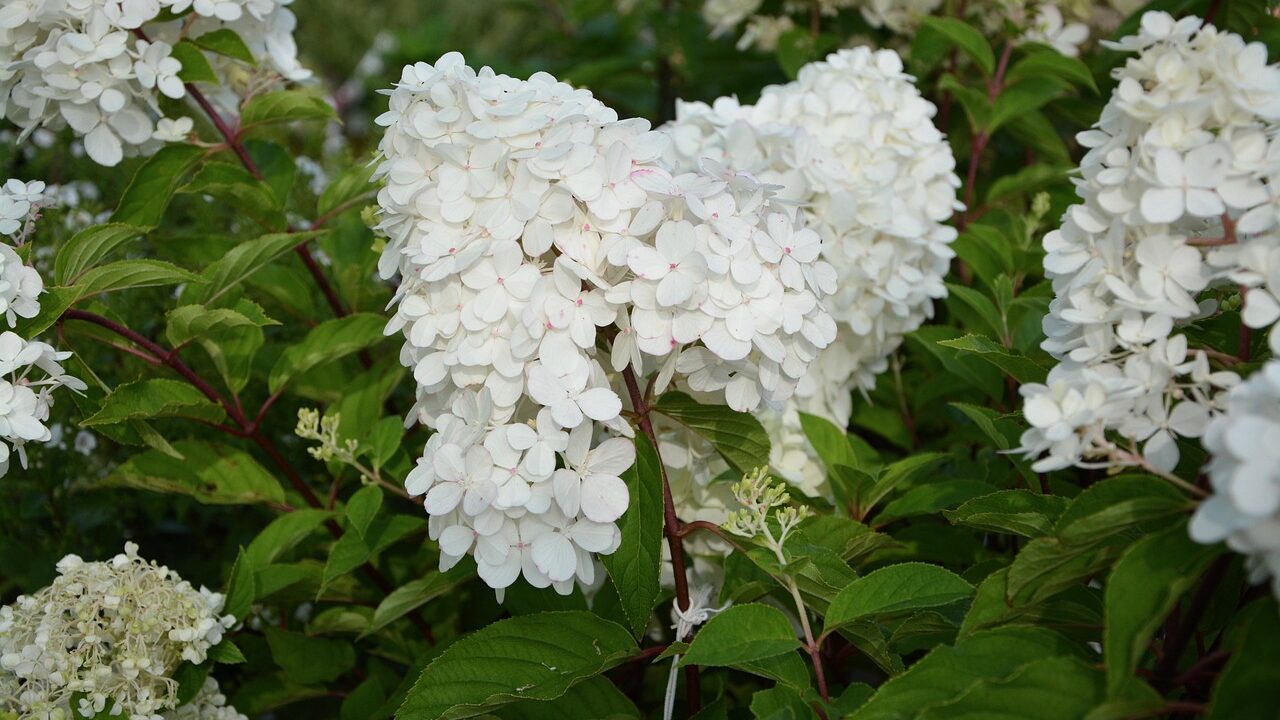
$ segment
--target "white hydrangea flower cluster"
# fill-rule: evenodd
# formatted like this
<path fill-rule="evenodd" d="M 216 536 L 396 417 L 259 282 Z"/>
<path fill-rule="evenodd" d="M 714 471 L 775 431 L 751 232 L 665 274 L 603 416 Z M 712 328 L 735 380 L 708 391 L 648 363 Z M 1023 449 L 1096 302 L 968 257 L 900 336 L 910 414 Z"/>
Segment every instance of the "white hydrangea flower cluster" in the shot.
<path fill-rule="evenodd" d="M 1206 468 L 1215 494 L 1199 506 L 1190 525 L 1190 535 L 1199 542 L 1210 544 L 1225 540 L 1234 551 L 1248 555 L 1252 579 L 1256 583 L 1271 578 L 1273 594 L 1280 596 L 1280 360 L 1271 360 L 1260 370 L 1228 393 L 1222 413 L 1214 417 L 1205 428 L 1203 444 L 1213 457 Z"/>
<path fill-rule="evenodd" d="M 60 387 L 67 387 L 78 392 L 88 389 L 84 382 L 65 373 L 60 363 L 71 356 L 70 352 L 57 350 L 43 342 L 25 340 L 11 331 L 0 332 L 0 477 L 7 473 L 12 453 L 16 453 L 25 468 L 27 462 L 25 447 L 26 442 L 47 442 L 53 437 L 47 425 L 53 403 L 53 392 Z"/>
<path fill-rule="evenodd" d="M 381 228 L 390 238 L 380 264 L 384 276 L 401 275 L 388 332 L 404 332 L 403 363 L 414 368 L 419 397 L 412 417 L 437 430 L 406 486 L 423 499 L 446 566 L 473 553 L 482 579 L 501 591 L 522 573 L 530 583 L 565 591 L 594 579 L 593 553 L 612 553 L 620 539 L 615 522 L 627 508 L 628 492 L 620 476 L 635 460 L 630 439 L 603 439 L 603 431 L 632 436 L 622 409 L 620 374 L 656 370 L 659 392 L 677 374 L 693 390 L 722 398 L 741 412 L 785 400 L 836 329 L 821 300 L 834 289 L 835 270 L 818 259 L 820 240 L 756 178 L 711 164 L 696 172 L 673 172 L 660 161 L 668 139 L 641 120 L 623 120 L 592 96 L 540 72 L 525 81 L 469 67 L 456 52 L 405 68 L 379 123 L 388 128 L 381 144 Z"/>
<path fill-rule="evenodd" d="M 14 247 L 0 242 L 0 314 L 4 315 L 10 327 L 15 325 L 19 317 L 30 318 L 38 314 L 40 307 L 38 299 L 43 290 L 43 282 L 38 272 L 20 257 Z M 15 179 L 9 179 L 0 188 L 0 234 L 8 236 L 15 245 L 21 246 L 33 232 L 40 208 L 44 202 L 45 184 L 39 181 L 25 182 Z"/>
<path fill-rule="evenodd" d="M 821 240 L 822 257 L 838 270 L 837 292 L 825 300 L 840 328 L 837 341 L 825 349 L 798 386 L 793 403 L 777 418 L 770 409 L 761 414 L 773 433 L 775 470 L 810 494 L 818 491 L 825 475 L 799 427 L 797 408 L 847 426 L 852 409 L 851 391 L 871 389 L 905 336 L 933 315 L 933 301 L 946 295 L 944 278 L 954 253 L 948 245 L 956 236 L 955 229 L 943 224 L 960 205 L 955 198 L 959 180 L 950 146 L 931 121 L 936 108 L 921 96 L 894 51 L 859 48 L 841 51 L 801 69 L 796 82 L 765 89 L 758 104 L 745 107 L 732 98 L 720 98 L 712 104 L 679 103 L 676 121 L 662 129 L 674 138 L 669 155 L 678 167 L 693 168 L 706 157 L 780 187 L 779 197 L 800 206 Z"/>
<path fill-rule="evenodd" d="M 1163 474 L 1172 470 L 1180 459 L 1176 438 L 1201 438 L 1211 417 L 1221 410 L 1222 392 L 1239 382 L 1235 372 L 1210 369 L 1210 348 L 1192 348 L 1177 328 L 1216 312 L 1216 302 L 1199 298 L 1205 289 L 1238 285 L 1244 295 L 1243 320 L 1251 328 L 1267 328 L 1280 319 L 1280 228 L 1275 227 L 1280 213 L 1280 147 L 1276 123 L 1280 118 L 1280 67 L 1267 65 L 1267 49 L 1189 17 L 1177 21 L 1161 11 L 1143 16 L 1140 33 L 1114 44 L 1115 48 L 1140 53 L 1116 71 L 1119 82 L 1096 127 L 1078 136 L 1088 150 L 1076 188 L 1082 202 L 1066 211 L 1062 227 L 1045 236 L 1045 267 L 1056 294 L 1044 323 L 1047 338 L 1042 346 L 1060 361 L 1043 384 L 1023 385 L 1024 413 L 1032 428 L 1023 435 L 1021 451 L 1039 460 L 1032 466 L 1040 472 L 1068 467 L 1139 465 Z"/>
<path fill-rule="evenodd" d="M 20 596 L 14 604 L 0 608 L 0 712 L 17 712 L 21 717 L 44 718 L 90 716 L 109 708 L 112 715 L 149 720 L 192 715 L 160 714 L 175 709 L 177 684 L 170 676 L 181 662 L 201 663 L 236 619 L 219 615 L 225 598 L 204 588 L 196 589 L 169 569 L 139 557 L 136 543 L 126 543 L 124 552 L 105 562 L 87 562 L 75 555 L 67 555 L 57 565 L 58 576 L 51 585 L 30 596 Z M 215 687 L 206 686 L 201 695 L 204 706 L 221 707 Z M 199 717 L 242 717 L 221 711 Z M 73 695 L 78 697 L 78 707 L 71 707 Z"/>
<path fill-rule="evenodd" d="M 85 0 L 76 3 L 48 0 L 12 0 L 0 8 L 0 114 L 23 129 L 23 137 L 41 127 L 70 126 L 83 140 L 88 156 L 100 164 L 113 167 L 127 154 L 145 153 L 160 143 L 185 139 L 194 124 L 190 117 L 167 118 L 159 105 L 160 96 L 179 100 L 188 94 L 179 74 L 183 65 L 172 53 L 177 42 L 223 28 L 235 30 L 267 69 L 286 79 L 301 79 L 309 75 L 298 63 L 292 34 L 296 21 L 284 0 Z M 208 60 L 225 77 L 232 62 L 211 53 Z"/>

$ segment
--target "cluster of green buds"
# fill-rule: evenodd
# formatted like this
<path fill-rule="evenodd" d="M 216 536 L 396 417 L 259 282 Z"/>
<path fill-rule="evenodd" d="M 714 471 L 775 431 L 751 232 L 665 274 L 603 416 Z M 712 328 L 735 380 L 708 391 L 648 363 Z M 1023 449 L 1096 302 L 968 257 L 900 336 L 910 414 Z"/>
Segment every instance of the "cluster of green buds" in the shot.
<path fill-rule="evenodd" d="M 317 441 L 319 445 L 307 449 L 309 454 L 316 459 L 326 463 L 335 460 L 345 464 L 354 464 L 359 447 L 358 441 L 349 438 L 344 442 L 339 439 L 340 415 L 336 413 L 323 418 L 317 409 L 302 408 L 298 412 L 298 422 L 294 432 L 301 439 Z"/>
<path fill-rule="evenodd" d="M 784 482 L 778 482 L 768 475 L 767 468 L 760 467 L 747 474 L 732 487 L 732 493 L 742 508 L 730 513 L 722 526 L 729 532 L 747 538 L 760 538 L 778 556 L 780 561 L 785 564 L 782 548 L 791 532 L 813 512 L 808 506 L 790 506 L 790 495 Z"/>

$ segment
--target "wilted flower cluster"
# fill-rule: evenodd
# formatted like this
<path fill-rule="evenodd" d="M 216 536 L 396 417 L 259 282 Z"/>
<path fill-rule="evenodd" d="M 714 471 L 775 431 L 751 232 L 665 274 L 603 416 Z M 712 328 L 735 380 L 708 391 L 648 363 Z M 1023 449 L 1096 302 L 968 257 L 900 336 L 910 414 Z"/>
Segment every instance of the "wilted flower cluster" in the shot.
<path fill-rule="evenodd" d="M 1250 328 L 1269 328 L 1280 315 L 1274 293 L 1280 289 L 1280 239 L 1276 226 L 1280 204 L 1275 185 L 1280 167 L 1276 122 L 1280 117 L 1280 68 L 1267 65 L 1267 49 L 1189 17 L 1178 21 L 1163 12 L 1143 15 L 1140 33 L 1114 44 L 1119 49 L 1140 52 L 1116 72 L 1119 84 L 1096 127 L 1078 136 L 1088 150 L 1076 188 L 1083 202 L 1067 210 L 1062 227 L 1045 237 L 1045 267 L 1056 294 L 1044 323 L 1047 338 L 1042 346 L 1060 360 L 1044 384 L 1023 385 L 1024 413 L 1032 428 L 1022 438 L 1022 450 L 1038 460 L 1033 467 L 1040 471 L 1076 466 L 1138 465 L 1167 474 L 1179 461 L 1177 438 L 1201 438 L 1211 417 L 1221 410 L 1223 392 L 1240 380 L 1234 372 L 1212 369 L 1209 355 L 1219 349 L 1194 347 L 1178 328 L 1217 311 L 1217 300 L 1201 296 L 1215 287 L 1231 301 L 1237 287 L 1243 296 L 1243 320 Z"/>
<path fill-rule="evenodd" d="M 143 152 L 159 143 L 184 139 L 193 126 L 189 117 L 168 118 L 160 106 L 161 98 L 180 99 L 186 95 L 181 62 L 172 52 L 176 43 L 220 29 L 233 29 L 267 69 L 287 79 L 300 79 L 309 75 L 298 63 L 292 35 L 296 19 L 286 7 L 292 0 L 86 0 L 79 2 L 55 2 L 43 0 L 13 0 L 0 9 L 0 114 L 23 128 L 25 135 L 42 126 L 70 126 L 84 141 L 86 153 L 101 165 L 114 166 L 126 155 Z M 233 61 L 209 53 L 208 60 L 225 77 Z"/>
<path fill-rule="evenodd" d="M 780 417 L 763 418 L 773 429 L 775 469 L 813 494 L 825 477 L 800 431 L 797 408 L 847 426 L 852 408 L 851 391 L 870 389 L 905 336 L 932 315 L 933 301 L 947 294 L 943 280 L 954 253 L 949 246 L 957 231 L 943 224 L 957 207 L 955 164 L 950 147 L 931 121 L 936 108 L 921 96 L 894 51 L 863 48 L 842 51 L 802 68 L 795 83 L 766 88 L 756 106 L 742 106 L 734 98 L 721 98 L 713 104 L 680 103 L 677 121 L 662 129 L 673 137 L 671 155 L 678 166 L 694 167 L 707 156 L 736 171 L 749 173 L 779 187 L 779 197 L 800 206 L 821 242 L 821 255 L 838 270 L 837 292 L 826 299 L 827 309 L 840 325 L 837 341 L 825 349 L 798 386 L 793 403 Z"/>
<path fill-rule="evenodd" d="M 0 608 L 0 712 L 17 712 L 23 717 L 71 717 L 72 711 L 85 718 L 108 709 L 114 715 L 133 718 L 192 717 L 188 714 L 161 715 L 175 709 L 177 682 L 170 676 L 181 662 L 201 663 L 235 618 L 219 615 L 223 605 L 222 595 L 193 587 L 174 572 L 138 556 L 136 544 L 126 543 L 124 552 L 105 562 L 87 562 L 72 554 L 57 564 L 58 576 L 51 585 L 30 596 L 20 596 L 13 605 Z M 238 718 L 212 686 L 206 686 L 197 700 L 207 707 L 222 708 L 205 717 Z M 75 695 L 79 705 L 71 707 Z"/>
<path fill-rule="evenodd" d="M 624 438 L 602 439 L 603 430 L 631 436 L 622 408 L 620 372 L 640 377 L 655 369 L 658 392 L 677 374 L 691 389 L 723 399 L 740 412 L 785 400 L 837 328 L 822 306 L 822 296 L 834 290 L 835 270 L 819 259 L 820 239 L 758 179 L 711 163 L 693 172 L 676 172 L 661 161 L 668 139 L 641 120 L 622 120 L 592 96 L 540 73 L 525 81 L 468 67 L 453 52 L 434 64 L 406 66 L 384 117 L 380 199 L 388 241 L 381 272 L 402 275 L 388 332 L 404 333 L 403 361 L 413 368 L 419 391 L 413 417 L 437 430 L 407 484 L 410 493 L 423 496 L 446 563 L 474 553 L 481 576 L 495 588 L 507 587 L 522 572 L 531 583 L 568 592 L 575 576 L 588 585 L 595 574 L 591 553 L 611 553 L 619 540 L 615 522 L 627 508 L 628 492 L 620 476 L 634 461 L 633 444 Z"/>

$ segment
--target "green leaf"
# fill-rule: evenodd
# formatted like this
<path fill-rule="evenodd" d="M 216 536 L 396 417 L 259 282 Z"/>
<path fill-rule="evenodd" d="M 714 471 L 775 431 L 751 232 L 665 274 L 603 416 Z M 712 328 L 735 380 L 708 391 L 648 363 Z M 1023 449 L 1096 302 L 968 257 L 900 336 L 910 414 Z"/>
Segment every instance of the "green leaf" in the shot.
<path fill-rule="evenodd" d="M 247 561 L 254 570 L 260 569 L 270 564 L 294 547 L 332 517 L 333 513 L 318 509 L 304 508 L 279 516 L 270 523 L 255 537 L 246 550 Z"/>
<path fill-rule="evenodd" d="M 338 635 L 360 635 L 367 630 L 373 612 L 371 608 L 360 606 L 339 605 L 327 608 L 308 621 L 305 628 L 305 634 L 309 636 Z"/>
<path fill-rule="evenodd" d="M 1042 76 L 1035 79 L 1025 80 L 1005 87 L 996 99 L 989 122 L 985 129 L 988 133 L 992 133 L 1013 119 L 1023 117 L 1037 110 L 1052 100 L 1063 95 L 1065 88 L 1051 76 L 1047 77 Z"/>
<path fill-rule="evenodd" d="M 799 416 L 802 431 L 829 472 L 839 464 L 856 469 L 864 465 L 849 440 L 846 432 L 827 419 L 800 411 Z"/>
<path fill-rule="evenodd" d="M 1010 197 L 1022 195 L 1028 196 L 1048 186 L 1066 181 L 1072 168 L 1046 164 L 1033 164 L 1024 167 L 1013 173 L 994 179 L 987 192 L 986 203 L 991 205 Z M 979 274 L 990 284 L 990 279 L 984 274 Z"/>
<path fill-rule="evenodd" d="M 181 144 L 168 144 L 163 147 L 141 165 L 123 194 L 116 210 L 111 218 L 111 222 L 144 227 L 153 227 L 159 224 L 170 200 L 187 172 L 203 158 L 206 150 L 194 146 Z"/>
<path fill-rule="evenodd" d="M 1021 535 L 1032 538 L 1050 534 L 1057 519 L 1067 505 L 1067 500 L 1058 496 L 1037 494 L 1024 489 L 1000 491 L 969 500 L 953 510 L 944 512 L 944 516 L 953 523 L 993 532 Z"/>
<path fill-rule="evenodd" d="M 384 316 L 368 313 L 358 313 L 324 322 L 312 329 L 302 341 L 288 348 L 281 355 L 270 373 L 269 386 L 271 392 L 276 392 L 295 376 L 325 363 L 334 361 L 370 347 L 383 339 Z"/>
<path fill-rule="evenodd" d="M 199 46 L 190 41 L 183 39 L 173 46 L 171 55 L 181 63 L 182 67 L 177 76 L 185 83 L 204 83 L 219 84 L 219 78 Z"/>
<path fill-rule="evenodd" d="M 1238 634 L 1233 653 L 1223 670 L 1213 691 L 1208 720 L 1238 720 L 1257 717 L 1276 717 L 1274 688 L 1280 686 L 1280 644 L 1275 641 L 1280 635 L 1280 612 L 1274 599 L 1268 598 L 1252 604 L 1239 614 L 1242 629 Z"/>
<path fill-rule="evenodd" d="M 828 634 L 839 627 L 862 619 L 946 605 L 968 597 L 973 594 L 974 587 L 962 578 L 944 568 L 924 563 L 913 562 L 887 566 L 855 580 L 840 591 L 825 614 L 823 635 Z"/>
<path fill-rule="evenodd" d="M 1047 370 L 1036 362 L 1016 351 L 1002 346 L 988 338 L 975 335 L 968 335 L 955 339 L 938 341 L 939 345 L 955 349 L 965 353 L 972 353 L 991 363 L 1021 383 L 1042 382 L 1047 374 Z"/>
<path fill-rule="evenodd" d="M 82 298 L 81 288 L 77 286 L 48 288 L 39 296 L 40 310 L 34 318 L 19 318 L 17 323 L 13 328 L 13 332 L 24 338 L 34 338 L 55 324 L 72 305 Z"/>
<path fill-rule="evenodd" d="M 765 467 L 769 465 L 770 442 L 764 428 L 754 416 L 746 413 L 739 413 L 726 406 L 700 404 L 689 396 L 679 392 L 668 392 L 659 398 L 653 409 L 684 425 L 711 443 L 736 473 L 746 473 L 758 467 Z"/>
<path fill-rule="evenodd" d="M 943 76 L 938 83 L 939 90 L 951 93 L 954 98 L 959 101 L 966 114 L 971 129 L 974 134 L 985 130 L 990 123 L 993 109 L 992 104 L 986 92 L 970 86 L 955 75 L 950 73 Z"/>
<path fill-rule="evenodd" d="M 1060 78 L 1078 86 L 1086 88 L 1097 94 L 1098 90 L 1092 73 L 1087 65 L 1079 59 L 1068 57 L 1051 48 L 1042 46 L 1043 48 L 1032 51 L 1025 57 L 1012 65 L 1006 75 L 1006 84 L 1014 84 L 1024 80 L 1033 81 L 1049 76 Z M 1036 46 L 1023 45 L 1025 50 Z"/>
<path fill-rule="evenodd" d="M 1006 678 L 980 678 L 962 694 L 950 701 L 932 705 L 916 716 L 920 720 L 937 720 L 959 718 L 1016 718 L 1028 720 L 1079 720 L 1104 699 L 1101 673 L 1075 657 L 1048 657 L 1031 661 Z"/>
<path fill-rule="evenodd" d="M 67 285 L 74 284 L 84 272 L 95 265 L 98 261 L 146 232 L 146 228 L 138 226 L 119 223 L 107 223 L 89 227 L 77 233 L 60 247 L 54 262 L 54 280 L 59 285 Z"/>
<path fill-rule="evenodd" d="M 727 666 L 761 660 L 797 650 L 800 645 L 790 621 L 780 610 L 771 606 L 755 603 L 748 603 L 733 606 L 711 618 L 696 634 L 687 653 L 681 658 L 681 665 Z"/>
<path fill-rule="evenodd" d="M 247 557 L 243 546 L 239 550 L 229 576 L 223 612 L 231 615 L 239 620 L 245 619 L 257 594 L 256 590 L 254 569 Z"/>
<path fill-rule="evenodd" d="M 246 129 L 261 125 L 299 120 L 325 120 L 336 119 L 336 114 L 331 106 L 319 95 L 300 90 L 281 90 L 255 96 L 244 105 L 241 115 L 241 128 Z"/>
<path fill-rule="evenodd" d="M 1074 498 L 1057 520 L 1054 534 L 1065 543 L 1091 544 L 1150 521 L 1178 514 L 1189 509 L 1192 503 L 1182 492 L 1163 479 L 1138 475 L 1126 475 L 1105 479 L 1093 485 Z"/>
<path fill-rule="evenodd" d="M 180 705 L 190 702 L 200 691 L 212 668 L 213 663 L 208 661 L 198 664 L 194 664 L 188 661 L 183 661 L 173 672 L 172 679 L 178 683 L 176 694 L 176 701 Z"/>
<path fill-rule="evenodd" d="M 299 633 L 286 631 L 267 624 L 263 629 L 274 661 L 290 679 L 301 684 L 320 684 L 333 681 L 355 667 L 356 659 L 353 645 L 347 641 L 334 639 L 312 637 Z"/>
<path fill-rule="evenodd" d="M 983 328 L 991 338 L 1001 339 L 1005 334 L 1004 323 L 1000 312 L 992 301 L 985 294 L 966 286 L 947 282 L 948 296 L 948 306 L 964 313 L 965 324 L 971 327 L 976 324 L 982 324 Z"/>
<path fill-rule="evenodd" d="M 133 419 L 148 419 L 162 417 L 182 417 L 213 422 L 221 421 L 225 416 L 224 410 L 187 382 L 169 379 L 148 379 L 120 385 L 104 399 L 99 411 L 82 421 L 81 425 L 87 427 L 120 423 Z"/>
<path fill-rule="evenodd" d="M 208 267 L 201 273 L 206 283 L 196 295 L 195 301 L 207 306 L 267 264 L 273 261 L 300 244 L 320 236 L 323 232 L 267 234 L 249 242 L 240 244 L 228 251 L 225 256 Z"/>
<path fill-rule="evenodd" d="M 875 522 L 879 526 L 901 519 L 914 516 L 934 514 L 973 498 L 993 492 L 995 488 L 991 484 L 977 480 L 949 479 L 912 488 L 900 497 L 885 505 L 884 509 L 875 516 Z"/>
<path fill-rule="evenodd" d="M 167 262 L 151 259 L 129 259 L 98 266 L 88 270 L 81 276 L 78 286 L 82 297 L 119 290 L 138 288 L 204 282 L 200 277 L 182 268 Z"/>
<path fill-rule="evenodd" d="M 1006 601 L 1012 605 L 1026 605 L 1039 602 L 1103 570 L 1113 562 L 1122 548 L 1116 542 L 1105 542 L 1094 545 L 1067 545 L 1054 537 L 1039 537 L 1028 542 L 1020 551 L 1008 569 L 1007 594 Z"/>
<path fill-rule="evenodd" d="M 172 444 L 185 458 L 180 460 L 155 450 L 135 454 L 98 484 L 103 487 L 133 487 L 157 492 L 187 495 L 203 504 L 284 503 L 284 493 L 278 481 L 247 453 L 227 446 L 184 440 Z"/>
<path fill-rule="evenodd" d="M 981 280 L 990 286 L 1000 277 L 1012 272 L 1014 265 L 1010 239 L 1005 237 L 1002 231 L 992 226 L 980 223 L 976 223 L 968 225 L 952 244 L 959 257 L 967 263 Z M 1004 178 L 995 180 L 989 191 L 989 196 L 996 192 Z"/>
<path fill-rule="evenodd" d="M 982 70 L 985 75 L 989 76 L 995 71 L 995 57 L 986 39 L 978 29 L 959 19 L 948 17 L 924 17 L 920 25 L 916 42 L 917 46 L 925 44 L 935 46 L 940 43 L 948 47 L 954 46 L 972 58 Z"/>
<path fill-rule="evenodd" d="M 793 652 L 730 665 L 734 669 L 751 673 L 802 691 L 810 686 L 809 670 L 799 654 Z"/>
<path fill-rule="evenodd" d="M 370 183 L 374 166 L 367 164 L 360 164 L 346 171 L 333 180 L 320 196 L 317 203 L 317 214 L 321 217 L 328 216 L 342 208 L 351 206 L 362 198 L 369 196 L 376 191 L 376 187 Z"/>
<path fill-rule="evenodd" d="M 1058 634 L 1040 628 L 1000 628 L 978 633 L 951 646 L 939 646 L 903 673 L 890 679 L 878 688 L 875 694 L 850 717 L 854 720 L 906 720 L 917 717 L 925 709 L 951 701 L 964 695 L 977 681 L 1001 679 L 1010 676 L 1028 663 L 1048 657 L 1077 654 L 1074 644 Z"/>
<path fill-rule="evenodd" d="M 259 181 L 240 165 L 227 162 L 211 162 L 202 167 L 187 184 L 178 189 L 178 193 L 206 195 L 221 201 L 252 219 L 267 231 L 284 231 L 287 224 L 282 208 L 283 202 L 273 194 L 269 186 Z"/>
<path fill-rule="evenodd" d="M 474 576 L 474 571 L 459 565 L 444 573 L 433 571 L 423 577 L 409 582 L 395 589 L 382 600 L 374 611 L 371 622 L 361 637 L 376 633 L 388 625 L 436 598 L 451 592 L 460 585 Z"/>
<path fill-rule="evenodd" d="M 564 695 L 575 683 L 596 676 L 636 653 L 635 641 L 625 628 L 582 610 L 525 615 L 496 622 L 454 642 L 424 670 L 395 715 L 398 720 L 449 720 L 479 716 L 496 707 L 518 700 L 553 700 Z"/>
<path fill-rule="evenodd" d="M 1105 585 L 1105 624 L 1103 647 L 1109 692 L 1114 696 L 1132 675 L 1155 632 L 1178 601 L 1222 549 L 1218 546 L 1204 546 L 1190 539 L 1184 522 L 1180 522 L 1160 533 L 1144 537 L 1126 550 L 1116 563 Z"/>
<path fill-rule="evenodd" d="M 644 434 L 636 437 L 636 463 L 622 475 L 629 489 L 630 503 L 626 512 L 620 520 L 621 541 L 616 552 L 600 557 L 618 592 L 623 610 L 634 633 L 638 637 L 646 630 L 660 591 L 661 547 L 664 522 L 661 467 L 655 450 Z"/>
<path fill-rule="evenodd" d="M 223 331 L 251 327 L 259 327 L 281 324 L 265 316 L 257 306 L 245 300 L 237 309 L 221 308 L 212 309 L 199 304 L 183 305 L 167 312 L 166 337 L 171 345 L 178 347 L 210 334 L 218 334 Z"/>
<path fill-rule="evenodd" d="M 207 657 L 215 663 L 222 664 L 241 664 L 248 661 L 240 649 L 233 641 L 224 637 L 224 639 L 208 651 Z"/>
<path fill-rule="evenodd" d="M 804 720 L 817 719 L 817 715 L 796 690 L 783 686 L 757 691 L 752 695 L 750 706 L 752 716 L 758 720 Z"/>
<path fill-rule="evenodd" d="M 401 514 L 379 514 L 366 530 L 364 538 L 355 533 L 345 533 L 333 544 L 323 572 L 321 592 L 335 579 L 357 568 L 382 550 L 394 543 L 414 533 L 425 529 L 426 523 L 421 517 Z"/>
<path fill-rule="evenodd" d="M 381 508 L 383 500 L 383 492 L 380 486 L 374 485 L 367 485 L 358 490 L 346 503 L 345 509 L 349 525 L 362 538 L 366 538 L 366 532 Z"/>
<path fill-rule="evenodd" d="M 257 67 L 257 62 L 252 52 L 237 33 L 229 28 L 222 28 L 201 35 L 189 41 L 195 45 L 205 50 L 246 63 L 251 66 Z"/>
<path fill-rule="evenodd" d="M 591 718 L 599 720 L 638 720 L 641 715 L 635 704 L 606 677 L 597 676 L 572 685 L 561 697 L 548 701 L 521 701 L 504 706 L 497 711 L 496 716 L 502 720 L 567 720 L 573 718 Z"/>

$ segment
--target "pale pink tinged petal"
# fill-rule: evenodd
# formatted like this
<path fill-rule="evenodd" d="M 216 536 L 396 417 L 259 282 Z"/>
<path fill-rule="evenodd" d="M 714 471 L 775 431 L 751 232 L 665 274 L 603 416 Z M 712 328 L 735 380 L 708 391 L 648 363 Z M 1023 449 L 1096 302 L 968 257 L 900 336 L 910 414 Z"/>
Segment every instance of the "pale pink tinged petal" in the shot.
<path fill-rule="evenodd" d="M 583 413 L 594 420 L 601 421 L 608 420 L 618 416 L 622 408 L 621 400 L 615 392 L 607 388 L 592 388 L 581 393 L 578 397 L 578 403 Z"/>
<path fill-rule="evenodd" d="M 694 282 L 687 274 L 679 272 L 669 272 L 660 282 L 657 288 L 656 297 L 659 304 L 666 307 L 678 306 L 688 300 L 692 295 L 695 288 Z"/>
<path fill-rule="evenodd" d="M 581 500 L 581 479 L 575 471 L 567 469 L 560 469 L 555 471 L 552 477 L 554 496 L 557 504 L 567 517 L 573 517 L 578 514 Z"/>
<path fill-rule="evenodd" d="M 636 247 L 627 252 L 627 263 L 631 270 L 640 278 L 652 280 L 657 280 L 666 276 L 670 270 L 670 263 L 662 254 L 650 247 Z"/>

